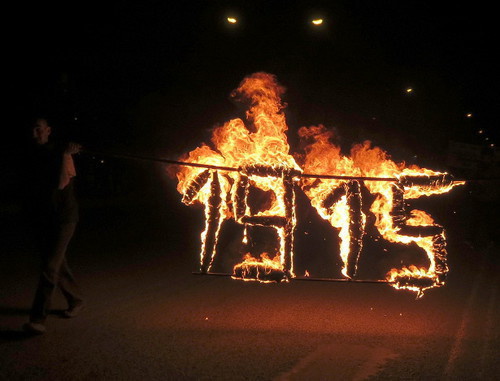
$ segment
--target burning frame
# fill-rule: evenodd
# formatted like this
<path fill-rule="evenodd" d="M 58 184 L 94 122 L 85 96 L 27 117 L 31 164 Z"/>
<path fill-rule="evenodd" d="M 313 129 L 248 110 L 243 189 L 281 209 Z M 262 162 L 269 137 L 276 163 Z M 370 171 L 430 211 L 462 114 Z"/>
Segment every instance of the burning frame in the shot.
<path fill-rule="evenodd" d="M 435 223 L 430 215 L 420 210 L 406 210 L 406 200 L 448 192 L 455 186 L 464 185 L 465 181 L 454 181 L 451 175 L 415 166 L 394 163 L 383 150 L 366 142 L 354 146 L 349 156 L 343 155 L 338 147 L 331 143 L 332 132 L 321 125 L 301 128 L 298 133 L 305 145 L 305 154 L 291 156 L 286 134 L 287 129 L 281 96 L 285 91 L 271 74 L 255 73 L 245 78 L 231 95 L 235 99 L 249 105 L 245 122 L 241 119 L 233 119 L 214 129 L 212 139 L 213 149 L 204 143 L 181 159 L 200 166 L 182 166 L 177 173 L 178 191 L 183 195 L 182 202 L 188 205 L 198 202 L 204 205 L 206 222 L 201 236 L 200 273 L 209 273 L 217 251 L 217 245 L 223 221 L 232 219 L 245 227 L 241 245 L 247 245 L 248 227 L 261 226 L 276 230 L 279 243 L 274 259 L 262 252 L 259 259 L 247 253 L 242 262 L 233 267 L 232 278 L 265 282 L 281 282 L 296 278 L 294 271 L 294 234 L 297 225 L 296 208 L 297 191 L 303 191 L 320 216 L 340 232 L 340 256 L 343 263 L 342 274 L 347 279 L 356 279 L 358 262 L 363 246 L 367 217 L 363 207 L 362 189 L 367 190 L 375 197 L 369 209 L 375 218 L 375 226 L 385 240 L 406 245 L 414 243 L 425 252 L 429 264 L 426 269 L 412 266 L 389 270 L 385 280 L 395 288 L 415 291 L 419 297 L 427 289 L 444 285 L 448 268 L 445 236 L 443 227 Z M 254 211 L 249 205 L 249 190 L 251 186 L 272 195 L 265 210 Z"/>

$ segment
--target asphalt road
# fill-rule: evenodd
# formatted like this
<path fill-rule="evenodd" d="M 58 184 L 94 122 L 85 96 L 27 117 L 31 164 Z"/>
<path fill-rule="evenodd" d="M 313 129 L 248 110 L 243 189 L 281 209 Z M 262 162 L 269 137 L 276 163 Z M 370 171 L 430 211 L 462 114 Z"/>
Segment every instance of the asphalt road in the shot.
<path fill-rule="evenodd" d="M 86 294 L 87 308 L 77 319 L 58 318 L 57 311 L 66 308 L 62 296 L 58 294 L 54 301 L 54 314 L 48 318 L 46 335 L 26 337 L 20 328 L 26 320 L 37 279 L 37 260 L 15 211 L 6 212 L 2 221 L 3 247 L 0 266 L 0 379 L 71 380 L 89 379 L 152 380 L 214 379 L 221 380 L 395 380 L 408 379 L 491 380 L 500 378 L 499 352 L 500 344 L 498 242 L 493 221 L 481 217 L 475 206 L 464 204 L 464 195 L 446 202 L 462 217 L 446 220 L 451 272 L 446 286 L 429 292 L 417 301 L 413 293 L 395 290 L 387 285 L 314 282 L 292 282 L 285 284 L 263 284 L 235 281 L 228 278 L 192 275 L 198 250 L 200 224 L 194 226 L 192 222 L 200 217 L 200 212 L 182 206 L 170 192 L 163 201 L 155 197 L 136 206 L 124 200 L 87 201 L 82 204 L 82 219 L 69 252 L 69 261 Z"/>

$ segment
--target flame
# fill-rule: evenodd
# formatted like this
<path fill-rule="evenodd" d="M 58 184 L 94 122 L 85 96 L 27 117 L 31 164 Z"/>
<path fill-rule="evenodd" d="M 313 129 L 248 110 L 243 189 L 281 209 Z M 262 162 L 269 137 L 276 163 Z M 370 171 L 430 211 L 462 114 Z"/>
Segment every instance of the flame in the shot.
<path fill-rule="evenodd" d="M 283 111 L 284 106 L 281 102 L 281 96 L 286 90 L 276 82 L 275 76 L 265 73 L 256 73 L 245 78 L 237 89 L 232 92 L 231 97 L 237 101 L 249 104 L 249 108 L 246 114 L 246 123 L 239 118 L 234 119 L 215 129 L 212 139 L 217 151 L 226 159 L 226 165 L 240 167 L 257 164 L 272 166 L 283 166 L 300 170 L 293 157 L 289 153 L 290 148 L 287 141 L 286 132 L 288 128 Z"/>
<path fill-rule="evenodd" d="M 240 279 L 246 281 L 258 281 L 264 283 L 278 282 L 282 280 L 286 280 L 283 273 L 279 254 L 272 259 L 269 258 L 268 253 L 262 253 L 259 260 L 251 255 L 252 254 L 246 253 L 244 259 L 244 261 L 234 266 L 233 271 L 233 279 Z"/>
<path fill-rule="evenodd" d="M 448 192 L 454 187 L 465 183 L 450 181 L 447 174 L 415 166 L 405 167 L 405 163 L 396 163 L 390 159 L 387 153 L 378 147 L 372 147 L 369 141 L 353 146 L 349 157 L 343 156 L 339 147 L 331 143 L 332 133 L 321 126 L 300 129 L 299 134 L 304 141 L 310 141 L 306 148 L 302 166 L 305 173 L 332 173 L 342 175 L 390 178 L 396 178 L 399 182 L 372 181 L 366 180 L 363 185 L 376 197 L 369 210 L 375 215 L 375 225 L 383 238 L 391 242 L 405 244 L 415 243 L 425 251 L 429 264 L 427 269 L 420 269 L 418 273 L 410 272 L 409 277 L 424 277 L 433 281 L 432 286 L 415 286 L 399 282 L 395 287 L 419 291 L 444 284 L 444 280 L 447 270 L 444 229 L 434 221 L 430 215 L 423 211 L 413 210 L 406 216 L 404 200 Z M 330 222 L 333 227 L 340 229 L 341 247 L 341 257 L 344 263 L 343 275 L 351 277 L 347 270 L 352 241 L 349 216 L 346 196 L 342 196 L 332 207 L 328 208 L 324 204 L 334 188 L 338 189 L 346 181 L 323 179 L 319 180 L 302 179 L 302 187 L 311 200 L 311 204 L 317 209 L 321 217 Z M 409 227 L 434 227 L 422 232 Z M 387 276 L 388 281 L 394 281 L 391 271 Z M 366 221 L 366 215 L 362 212 L 362 226 Z M 356 248 L 359 251 L 361 244 Z"/>
<path fill-rule="evenodd" d="M 346 180 L 320 179 L 305 179 L 301 180 L 303 189 L 322 218 L 326 220 L 334 227 L 340 229 L 339 233 L 341 240 L 340 255 L 344 264 L 342 274 L 350 278 L 354 275 L 357 265 L 357 260 L 353 271 L 347 272 L 351 242 L 350 226 L 352 222 L 350 216 L 349 198 L 357 197 L 346 192 L 328 208 L 323 203 L 331 196 L 333 191 L 346 184 Z M 302 140 L 309 143 L 305 148 L 305 154 L 302 167 L 306 173 L 319 174 L 330 174 L 356 176 L 361 175 L 361 171 L 355 167 L 353 160 L 342 155 L 339 147 L 329 142 L 333 137 L 333 132 L 326 129 L 322 124 L 318 126 L 302 127 L 298 132 Z M 361 250 L 362 245 L 361 240 L 364 232 L 357 238 L 359 246 L 357 255 Z M 360 217 L 364 226 L 367 217 L 362 212 Z"/>
<path fill-rule="evenodd" d="M 367 141 L 362 145 L 355 146 L 352 150 L 351 154 L 357 166 L 361 168 L 363 174 L 367 176 L 394 177 L 400 179 L 398 184 L 370 181 L 366 181 L 365 185 L 371 193 L 376 194 L 376 198 L 369 210 L 376 216 L 375 225 L 384 239 L 396 243 L 409 244 L 413 242 L 424 251 L 429 262 L 428 267 L 424 270 L 420 269 L 418 273 L 410 272 L 418 278 L 424 277 L 431 280 L 433 285 L 417 286 L 399 283 L 395 287 L 408 289 L 414 291 L 418 289 L 419 295 L 426 289 L 443 285 L 448 269 L 446 254 L 444 229 L 440 225 L 436 224 L 430 215 L 421 210 L 412 210 L 409 217 L 404 217 L 405 210 L 404 200 L 445 193 L 449 191 L 454 187 L 465 183 L 450 181 L 448 174 L 414 166 L 406 168 L 404 163 L 397 164 L 391 160 L 387 154 L 377 147 L 372 148 Z M 422 229 L 410 229 L 406 227 L 427 227 L 435 228 L 426 232 Z M 390 271 L 385 278 L 391 281 L 392 277 Z"/>
<path fill-rule="evenodd" d="M 387 274 L 387 281 L 391 283 L 397 289 L 405 289 L 413 291 L 417 293 L 417 299 L 423 296 L 425 290 L 435 287 L 435 281 L 434 277 L 430 275 L 428 270 L 424 268 L 418 268 L 411 264 L 408 268 L 404 267 L 401 269 L 391 269 Z"/>
<path fill-rule="evenodd" d="M 465 182 L 453 181 L 449 174 L 392 161 L 386 152 L 367 141 L 353 146 L 349 155 L 344 155 L 339 147 L 332 142 L 333 132 L 320 125 L 300 128 L 298 133 L 304 148 L 304 154 L 291 155 L 286 133 L 288 129 L 281 97 L 285 91 L 273 75 L 261 72 L 247 76 L 231 94 L 233 99 L 247 106 L 244 119 L 236 118 L 214 128 L 210 145 L 202 144 L 180 160 L 231 168 L 236 170 L 218 170 L 184 166 L 177 173 L 179 190 L 185 204 L 202 203 L 205 207 L 206 225 L 201 235 L 202 243 L 200 258 L 202 272 L 210 271 L 216 252 L 218 235 L 224 221 L 230 218 L 245 226 L 242 245 L 248 245 L 248 226 L 257 225 L 275 229 L 281 242 L 272 260 L 267 253 L 261 253 L 259 259 L 248 253 L 240 264 L 233 267 L 233 278 L 266 282 L 287 280 L 294 277 L 293 264 L 293 237 L 296 224 L 295 205 L 295 189 L 300 186 L 322 218 L 329 222 L 338 232 L 340 239 L 340 255 L 343 264 L 342 273 L 347 279 L 356 277 L 358 260 L 362 251 L 368 212 L 374 215 L 376 227 L 383 238 L 391 242 L 406 245 L 414 242 L 425 254 L 429 265 L 420 269 L 412 265 L 388 271 L 386 278 L 395 288 L 416 291 L 420 297 L 425 289 L 443 285 L 448 271 L 445 232 L 429 214 L 420 210 L 406 211 L 406 200 L 444 193 Z M 247 202 L 250 186 L 273 193 L 268 208 L 253 214 Z M 386 178 L 391 181 L 316 178 L 308 177 L 304 174 L 328 174 L 344 176 Z M 362 189 L 376 196 L 369 209 L 363 205 Z"/>
<path fill-rule="evenodd" d="M 255 73 L 245 78 L 231 95 L 234 100 L 248 105 L 245 121 L 239 118 L 233 119 L 214 129 L 212 137 L 213 148 L 203 145 L 190 152 L 184 161 L 239 168 L 241 172 L 230 172 L 215 175 L 220 179 L 222 193 L 219 213 L 223 216 L 218 228 L 209 229 L 210 214 L 208 210 L 210 202 L 210 180 L 205 184 L 193 199 L 189 198 L 189 203 L 197 201 L 205 205 L 207 224 L 202 236 L 202 246 L 206 244 L 207 236 L 217 235 L 223 220 L 234 216 L 236 220 L 246 226 L 254 224 L 270 226 L 276 230 L 280 239 L 280 259 L 283 267 L 288 262 L 287 273 L 293 275 L 293 260 L 287 257 L 286 246 L 296 223 L 294 211 L 295 196 L 290 190 L 298 180 L 293 178 L 292 173 L 297 173 L 301 170 L 291 154 L 286 135 L 287 128 L 281 97 L 285 89 L 279 85 L 273 75 L 265 73 Z M 267 191 L 272 191 L 275 195 L 269 208 L 252 216 L 246 201 L 249 185 Z M 204 169 L 183 167 L 178 174 L 178 191 L 184 195 L 190 190 Z M 282 217 L 287 220 L 280 226 L 275 226 L 263 217 Z M 228 196 L 232 184 L 243 184 L 239 192 L 234 190 L 232 196 Z M 242 203 L 242 211 L 233 210 Z M 202 264 L 206 254 L 202 247 Z M 247 243 L 246 228 L 243 243 Z M 215 256 L 215 246 L 211 255 Z M 248 217 L 262 218 L 252 220 Z M 209 264 L 204 270 L 211 269 Z M 293 247 L 288 247 L 288 251 L 292 251 Z M 287 201 L 292 204 L 287 207 Z"/>

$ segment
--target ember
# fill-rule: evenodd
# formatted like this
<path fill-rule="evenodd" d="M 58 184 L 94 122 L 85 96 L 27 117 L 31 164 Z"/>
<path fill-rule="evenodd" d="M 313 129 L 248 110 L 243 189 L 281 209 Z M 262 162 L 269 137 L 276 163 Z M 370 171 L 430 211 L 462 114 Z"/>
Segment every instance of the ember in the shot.
<path fill-rule="evenodd" d="M 243 262 L 235 266 L 233 270 L 233 279 L 254 280 L 266 283 L 267 282 L 277 282 L 286 281 L 287 277 L 285 273 L 281 268 L 280 261 L 278 256 L 273 259 L 268 258 L 267 253 L 262 253 L 260 261 L 249 254 L 246 254 Z"/>
<path fill-rule="evenodd" d="M 305 145 L 305 154 L 291 156 L 285 132 L 287 128 L 281 98 L 284 91 L 271 74 L 255 73 L 245 78 L 232 94 L 233 98 L 249 105 L 245 120 L 234 119 L 215 129 L 212 136 L 213 149 L 206 145 L 197 148 L 181 159 L 187 162 L 207 165 L 209 169 L 185 166 L 178 171 L 178 189 L 187 205 L 197 202 L 204 204 L 206 220 L 205 228 L 201 236 L 200 268 L 202 273 L 209 273 L 215 256 L 222 223 L 229 218 L 244 226 L 242 247 L 248 244 L 248 227 L 257 226 L 274 229 L 278 236 L 279 244 L 273 259 L 264 253 L 258 258 L 246 253 L 243 262 L 234 266 L 232 278 L 265 282 L 280 282 L 294 278 L 294 234 L 296 227 L 296 194 L 299 188 L 308 196 L 319 215 L 340 232 L 340 256 L 343 263 L 342 274 L 349 279 L 356 278 L 358 261 L 362 253 L 367 217 L 363 207 L 362 188 L 376 196 L 369 210 L 375 216 L 375 225 L 382 237 L 388 241 L 407 245 L 413 242 L 425 251 L 429 266 L 418 270 L 414 265 L 400 270 L 392 269 L 386 278 L 394 287 L 416 291 L 420 296 L 425 289 L 443 285 L 448 271 L 446 245 L 443 227 L 435 223 L 430 215 L 420 210 L 406 210 L 406 200 L 447 192 L 464 181 L 456 181 L 448 174 L 414 166 L 410 167 L 393 162 L 384 151 L 366 142 L 354 146 L 349 157 L 342 154 L 340 148 L 331 143 L 332 133 L 322 126 L 302 127 L 298 132 Z M 273 194 L 265 210 L 254 211 L 249 205 L 250 186 Z"/>

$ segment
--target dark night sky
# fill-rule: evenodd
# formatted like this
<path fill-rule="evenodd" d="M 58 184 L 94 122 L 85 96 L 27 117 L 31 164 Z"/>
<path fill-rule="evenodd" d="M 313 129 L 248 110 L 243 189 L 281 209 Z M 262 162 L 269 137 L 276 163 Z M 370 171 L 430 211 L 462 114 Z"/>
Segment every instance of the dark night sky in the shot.
<path fill-rule="evenodd" d="M 207 129 L 241 112 L 228 99 L 229 94 L 247 74 L 257 71 L 272 72 L 288 90 L 285 98 L 291 137 L 300 126 L 320 123 L 336 128 L 344 146 L 369 138 L 386 149 L 397 159 L 408 160 L 414 155 L 445 151 L 449 140 L 481 142 L 476 130 L 483 128 L 498 144 L 498 125 L 495 117 L 499 100 L 494 82 L 495 19 L 492 7 L 476 2 L 463 6 L 436 8 L 433 2 L 411 1 L 400 2 L 378 1 L 248 1 L 244 2 L 200 1 L 196 2 L 140 1 L 92 2 L 77 1 L 72 3 L 11 6 L 5 13 L 11 23 L 6 47 L 9 66 L 7 92 L 12 103 L 9 108 L 15 128 L 22 132 L 30 116 L 40 113 L 53 117 L 65 132 L 89 147 L 145 152 L 172 157 L 189 150 L 209 136 Z M 322 28 L 313 28 L 309 19 L 318 14 L 326 21 Z M 230 26 L 224 19 L 230 14 L 240 18 L 237 26 Z M 410 96 L 404 92 L 409 85 L 415 90 Z M 469 111 L 475 115 L 471 120 L 464 117 Z"/>

